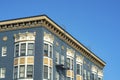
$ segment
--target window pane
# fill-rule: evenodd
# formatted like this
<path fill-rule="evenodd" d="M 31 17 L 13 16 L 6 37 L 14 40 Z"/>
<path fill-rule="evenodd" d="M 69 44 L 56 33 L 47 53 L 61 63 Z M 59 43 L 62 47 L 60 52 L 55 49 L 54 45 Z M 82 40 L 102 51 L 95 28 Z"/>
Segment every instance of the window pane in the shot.
<path fill-rule="evenodd" d="M 56 80 L 59 80 L 59 74 L 56 70 Z"/>
<path fill-rule="evenodd" d="M 56 58 L 55 56 L 56 62 L 56 64 L 59 64 L 59 54 L 60 53 L 56 52 Z"/>
<path fill-rule="evenodd" d="M 48 79 L 48 66 L 44 66 L 44 79 Z"/>
<path fill-rule="evenodd" d="M 71 61 L 71 68 L 73 71 L 73 58 Z"/>
<path fill-rule="evenodd" d="M 52 80 L 52 68 L 50 66 L 49 71 L 49 76 L 50 74 L 49 80 Z"/>
<path fill-rule="evenodd" d="M 33 65 L 28 65 L 27 68 L 27 78 L 33 78 Z"/>
<path fill-rule="evenodd" d="M 34 49 L 34 43 L 28 43 L 28 49 Z"/>
<path fill-rule="evenodd" d="M 84 75 L 83 73 L 84 80 L 86 80 L 86 70 L 84 70 Z"/>
<path fill-rule="evenodd" d="M 72 78 L 68 77 L 67 76 L 67 80 L 70 80 Z"/>
<path fill-rule="evenodd" d="M 22 43 L 24 44 L 21 44 L 21 49 L 20 56 L 25 56 L 26 52 L 26 43 Z"/>
<path fill-rule="evenodd" d="M 90 80 L 90 72 L 88 72 L 87 80 Z"/>
<path fill-rule="evenodd" d="M 67 68 L 71 69 L 70 68 L 70 58 L 67 58 Z"/>
<path fill-rule="evenodd" d="M 19 44 L 17 44 L 15 48 L 15 57 L 18 57 L 19 55 Z"/>
<path fill-rule="evenodd" d="M 48 56 L 48 44 L 44 44 L 44 56 Z"/>
<path fill-rule="evenodd" d="M 20 67 L 19 76 L 20 78 L 24 78 L 25 76 L 25 66 L 23 65 L 21 66 Z"/>
<path fill-rule="evenodd" d="M 94 74 L 92 72 L 91 79 L 94 80 Z"/>
<path fill-rule="evenodd" d="M 65 56 L 61 55 L 61 64 L 65 65 L 64 64 L 64 57 Z"/>
<path fill-rule="evenodd" d="M 77 64 L 77 74 L 81 75 L 80 74 L 80 66 L 81 65 Z"/>
<path fill-rule="evenodd" d="M 50 58 L 52 58 L 52 46 L 50 44 Z"/>
<path fill-rule="evenodd" d="M 34 43 L 28 43 L 28 50 L 27 55 L 33 55 L 34 53 Z"/>
<path fill-rule="evenodd" d="M 14 79 L 17 79 L 18 71 L 18 67 L 16 65 L 14 68 Z"/>

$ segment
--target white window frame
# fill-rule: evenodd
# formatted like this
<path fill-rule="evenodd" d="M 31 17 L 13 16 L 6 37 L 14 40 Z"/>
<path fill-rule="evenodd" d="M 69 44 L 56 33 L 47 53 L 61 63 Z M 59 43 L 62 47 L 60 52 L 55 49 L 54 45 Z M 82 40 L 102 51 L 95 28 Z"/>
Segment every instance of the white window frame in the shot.
<path fill-rule="evenodd" d="M 59 80 L 59 74 L 56 70 L 56 80 Z"/>
<path fill-rule="evenodd" d="M 35 44 L 34 43 L 36 42 L 32 41 L 26 41 L 24 42 L 19 42 L 15 44 L 14 49 L 14 57 L 16 57 L 16 45 L 19 45 L 19 52 L 17 57 L 21 57 L 21 44 L 24 44 L 25 42 L 26 46 L 26 51 L 25 56 L 34 56 L 35 52 Z M 33 43 L 34 45 L 34 50 L 33 48 L 34 52 L 33 55 L 29 55 L 27 54 L 28 50 L 28 45 L 29 43 Z"/>
<path fill-rule="evenodd" d="M 79 66 L 80 72 L 78 73 L 81 73 L 76 75 L 82 75 L 83 67 L 82 63 L 78 62 L 76 62 L 76 70 L 77 68 L 77 63 Z M 76 71 L 76 73 L 77 73 L 77 72 Z"/>
<path fill-rule="evenodd" d="M 55 57 L 56 64 L 59 64 L 59 54 L 60 53 L 56 52 Z"/>
<path fill-rule="evenodd" d="M 83 80 L 87 80 L 87 72 L 84 68 L 84 72 L 83 74 L 84 76 L 83 75 Z"/>
<path fill-rule="evenodd" d="M 66 55 L 68 56 L 66 57 L 70 59 L 70 70 L 73 70 L 74 72 L 74 58 L 70 56 Z M 73 59 L 73 64 L 72 62 Z M 73 65 L 73 66 L 72 67 L 72 65 Z"/>
<path fill-rule="evenodd" d="M 6 72 L 6 68 L 0 68 L 0 79 L 3 78 L 5 78 Z M 3 73 L 4 71 L 4 75 Z"/>
<path fill-rule="evenodd" d="M 44 44 L 48 44 L 48 56 L 45 56 L 43 57 L 53 58 L 53 47 L 52 43 L 51 43 L 44 41 Z M 50 57 L 50 46 L 52 46 L 52 56 Z M 44 50 L 44 49 L 43 48 L 43 50 Z M 43 54 L 44 54 L 44 53 L 43 52 Z"/>
<path fill-rule="evenodd" d="M 90 72 L 88 70 L 87 75 L 87 80 L 90 80 Z"/>
<path fill-rule="evenodd" d="M 63 57 L 65 56 L 61 54 L 60 58 L 61 56 L 61 64 L 63 64 L 64 66 L 65 61 L 64 60 L 65 58 Z"/>
<path fill-rule="evenodd" d="M 2 56 L 7 56 L 7 46 L 2 46 Z"/>

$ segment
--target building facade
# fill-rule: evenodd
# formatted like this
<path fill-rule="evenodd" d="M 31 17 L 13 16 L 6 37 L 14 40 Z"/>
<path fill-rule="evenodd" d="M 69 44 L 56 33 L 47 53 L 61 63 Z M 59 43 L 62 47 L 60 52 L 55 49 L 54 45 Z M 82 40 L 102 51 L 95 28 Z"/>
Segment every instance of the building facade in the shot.
<path fill-rule="evenodd" d="M 71 35 L 62 28 L 47 16 L 45 15 L 41 15 L 39 16 L 35 16 L 22 18 L 9 20 L 3 21 L 0 22 L 0 80 L 103 80 L 103 71 L 104 67 L 106 64 L 103 60 L 98 57 L 92 52 L 88 49 Z"/>

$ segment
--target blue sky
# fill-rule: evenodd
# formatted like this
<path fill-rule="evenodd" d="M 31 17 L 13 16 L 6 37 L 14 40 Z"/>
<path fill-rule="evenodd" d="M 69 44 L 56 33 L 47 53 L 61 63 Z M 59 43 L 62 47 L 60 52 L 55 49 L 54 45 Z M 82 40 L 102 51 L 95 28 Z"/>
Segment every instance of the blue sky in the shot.
<path fill-rule="evenodd" d="M 119 80 L 119 75 L 120 75 L 119 71 L 120 65 L 119 60 L 120 62 L 120 51 L 119 53 L 120 47 L 119 48 L 120 42 L 120 1 L 118 0 L 0 0 L 0 21 L 3 20 L 17 18 L 31 16 L 45 14 L 49 16 L 51 18 L 57 23 L 63 27 L 67 31 L 82 43 L 91 50 L 102 59 L 107 63 L 107 64 L 104 70 L 104 80 Z"/>

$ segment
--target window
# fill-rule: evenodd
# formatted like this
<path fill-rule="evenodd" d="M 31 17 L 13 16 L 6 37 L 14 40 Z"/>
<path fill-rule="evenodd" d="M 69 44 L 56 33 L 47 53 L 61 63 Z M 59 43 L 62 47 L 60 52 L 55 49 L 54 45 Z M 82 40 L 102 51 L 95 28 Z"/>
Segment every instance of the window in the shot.
<path fill-rule="evenodd" d="M 44 56 L 48 56 L 48 44 L 44 44 Z"/>
<path fill-rule="evenodd" d="M 48 66 L 44 65 L 44 79 L 48 80 L 52 80 L 52 68 Z"/>
<path fill-rule="evenodd" d="M 56 80 L 59 80 L 59 74 L 56 70 Z"/>
<path fill-rule="evenodd" d="M 28 50 L 27 55 L 33 55 L 34 53 L 34 43 L 28 43 Z"/>
<path fill-rule="evenodd" d="M 19 74 L 19 78 L 24 78 L 25 76 L 25 65 L 21 65 L 20 68 Z"/>
<path fill-rule="evenodd" d="M 94 80 L 94 74 L 92 72 L 91 79 Z"/>
<path fill-rule="evenodd" d="M 49 43 L 44 43 L 44 56 L 51 58 L 52 58 L 53 50 L 53 48 L 51 44 Z"/>
<path fill-rule="evenodd" d="M 82 64 L 78 63 L 77 64 L 77 73 L 78 75 L 82 75 Z"/>
<path fill-rule="evenodd" d="M 74 66 L 73 62 L 73 58 L 67 58 L 67 68 L 73 70 L 73 64 Z"/>
<path fill-rule="evenodd" d="M 70 58 L 67 58 L 67 68 L 70 69 Z"/>
<path fill-rule="evenodd" d="M 32 78 L 33 76 L 33 65 L 27 65 L 27 78 Z"/>
<path fill-rule="evenodd" d="M 14 69 L 14 79 L 17 79 L 18 77 L 18 66 L 15 66 Z"/>
<path fill-rule="evenodd" d="M 22 43 L 21 46 L 20 56 L 25 56 L 26 52 L 26 43 Z"/>
<path fill-rule="evenodd" d="M 87 76 L 87 80 L 90 80 L 90 72 L 88 72 Z"/>
<path fill-rule="evenodd" d="M 44 66 L 44 79 L 48 79 L 48 66 Z"/>
<path fill-rule="evenodd" d="M 65 80 L 74 80 L 74 78 L 67 77 L 67 79 Z"/>
<path fill-rule="evenodd" d="M 60 53 L 56 52 L 56 57 L 55 58 L 56 64 L 59 64 L 59 54 Z"/>
<path fill-rule="evenodd" d="M 83 73 L 84 80 L 88 79 L 87 78 L 86 74 L 86 70 L 84 70 L 84 75 Z"/>
<path fill-rule="evenodd" d="M 65 56 L 61 55 L 61 64 L 65 65 L 64 64 L 64 57 Z"/>
<path fill-rule="evenodd" d="M 69 77 L 67 77 L 67 80 L 71 80 L 71 78 Z"/>
<path fill-rule="evenodd" d="M 4 68 L 0 68 L 0 78 L 5 78 L 6 69 Z"/>
<path fill-rule="evenodd" d="M 102 80 L 102 78 L 98 77 L 98 80 Z"/>
<path fill-rule="evenodd" d="M 2 56 L 6 56 L 7 54 L 7 48 L 8 47 L 4 46 L 2 48 Z"/>
<path fill-rule="evenodd" d="M 80 66 L 81 65 L 77 64 L 77 74 L 81 75 L 80 74 Z"/>
<path fill-rule="evenodd" d="M 15 46 L 15 57 L 24 56 L 28 55 L 29 56 L 35 55 L 34 54 L 34 43 L 30 42 L 23 43 L 19 42 L 21 43 L 16 43 Z"/>
<path fill-rule="evenodd" d="M 33 78 L 33 65 L 22 65 L 18 66 L 15 66 L 14 69 L 14 78 L 15 80 L 21 78 L 19 79 L 28 78 Z M 19 73 L 19 77 L 18 75 Z"/>
<path fill-rule="evenodd" d="M 50 44 L 50 58 L 52 58 L 52 46 Z"/>
<path fill-rule="evenodd" d="M 15 57 L 18 57 L 19 55 L 19 45 L 18 43 L 15 47 Z"/>
<path fill-rule="evenodd" d="M 49 78 L 50 76 L 49 80 L 52 80 L 52 69 L 53 68 L 49 67 L 49 76 L 50 74 Z"/>
<path fill-rule="evenodd" d="M 91 76 L 92 80 L 97 80 L 97 75 L 96 77 L 95 73 L 92 73 L 92 78 Z"/>

